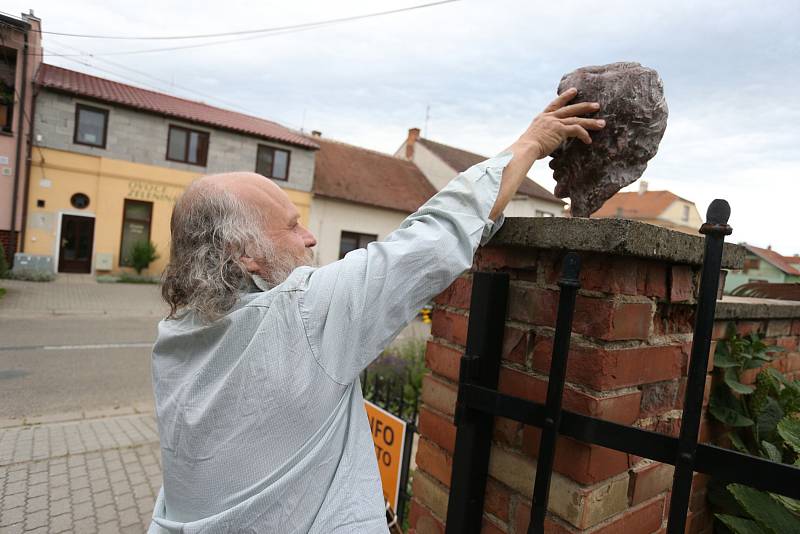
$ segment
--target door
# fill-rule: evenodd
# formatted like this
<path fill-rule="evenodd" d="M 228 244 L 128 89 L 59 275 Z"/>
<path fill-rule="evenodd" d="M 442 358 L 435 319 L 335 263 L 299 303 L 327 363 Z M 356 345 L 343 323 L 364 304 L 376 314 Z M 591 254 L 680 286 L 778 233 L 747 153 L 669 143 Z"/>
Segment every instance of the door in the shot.
<path fill-rule="evenodd" d="M 62 215 L 58 272 L 69 273 L 90 273 L 93 244 L 93 235 L 95 218 L 71 215 Z"/>

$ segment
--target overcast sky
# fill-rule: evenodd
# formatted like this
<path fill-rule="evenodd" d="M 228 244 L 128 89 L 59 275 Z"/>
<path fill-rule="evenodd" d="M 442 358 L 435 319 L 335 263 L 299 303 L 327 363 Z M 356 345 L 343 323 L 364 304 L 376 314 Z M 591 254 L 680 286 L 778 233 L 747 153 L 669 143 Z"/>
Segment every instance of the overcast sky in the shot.
<path fill-rule="evenodd" d="M 761 2 L 635 1 L 577 2 L 465 0 L 425 9 L 201 48 L 134 55 L 100 56 L 107 53 L 199 43 L 204 41 L 116 41 L 44 35 L 45 52 L 78 53 L 73 47 L 99 55 L 93 58 L 46 57 L 46 62 L 143 85 L 225 107 L 236 107 L 295 128 L 322 130 L 324 136 L 391 153 L 402 143 L 409 127 L 419 127 L 432 139 L 489 156 L 507 147 L 552 97 L 561 75 L 578 67 L 627 60 L 655 68 L 663 79 L 670 112 L 669 123 L 659 151 L 644 174 L 651 190 L 666 189 L 697 203 L 702 215 L 712 198 L 726 198 L 732 205 L 733 240 L 772 247 L 785 254 L 800 253 L 800 2 L 793 0 Z M 2 9 L 16 15 L 33 7 L 47 31 L 125 35 L 179 35 L 233 31 L 297 24 L 416 5 L 425 0 L 252 1 L 120 1 L 6 0 Z M 552 192 L 554 183 L 545 161 L 536 163 L 531 176 Z M 431 110 L 426 128 L 426 106 Z M 207 96 L 183 90 L 188 87 Z"/>

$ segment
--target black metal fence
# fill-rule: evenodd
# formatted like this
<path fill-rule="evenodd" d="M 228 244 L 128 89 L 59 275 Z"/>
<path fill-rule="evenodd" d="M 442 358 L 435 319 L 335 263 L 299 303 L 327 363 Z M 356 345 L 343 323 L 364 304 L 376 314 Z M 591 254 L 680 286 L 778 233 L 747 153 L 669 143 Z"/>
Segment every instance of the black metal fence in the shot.
<path fill-rule="evenodd" d="M 726 482 L 735 482 L 794 498 L 800 498 L 800 469 L 711 445 L 697 443 L 722 257 L 724 237 L 732 232 L 727 224 L 731 210 L 725 200 L 716 200 L 708 207 L 707 222 L 699 229 L 705 236 L 705 250 L 680 434 L 678 438 L 614 423 L 565 410 L 561 407 L 576 296 L 579 286 L 580 260 L 575 252 L 566 255 L 559 285 L 561 289 L 546 402 L 542 404 L 499 393 L 497 388 L 510 277 L 503 273 L 478 273 L 474 275 L 466 350 L 461 360 L 458 396 L 455 418 L 457 429 L 446 529 L 448 534 L 476 534 L 480 531 L 494 416 L 500 416 L 542 428 L 528 533 L 543 534 L 557 435 L 562 435 L 675 466 L 667 531 L 671 534 L 684 533 L 693 472 L 701 472 Z"/>
<path fill-rule="evenodd" d="M 377 372 L 370 372 L 369 368 L 360 375 L 363 396 L 365 400 L 369 401 L 406 422 L 406 430 L 404 438 L 403 455 L 401 466 L 399 490 L 397 510 L 392 511 L 397 515 L 397 523 L 402 525 L 410 496 L 408 490 L 410 465 L 414 436 L 417 431 L 417 424 L 419 392 L 409 392 L 408 387 L 412 382 L 408 373 L 390 377 Z"/>

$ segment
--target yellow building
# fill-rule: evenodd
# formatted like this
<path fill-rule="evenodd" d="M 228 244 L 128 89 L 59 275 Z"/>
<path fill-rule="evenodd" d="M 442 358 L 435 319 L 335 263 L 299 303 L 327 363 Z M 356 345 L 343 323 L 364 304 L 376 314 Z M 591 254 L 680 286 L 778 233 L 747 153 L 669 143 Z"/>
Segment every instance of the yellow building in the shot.
<path fill-rule="evenodd" d="M 44 64 L 38 74 L 33 136 L 23 253 L 51 258 L 56 272 L 115 272 L 131 266 L 130 252 L 134 244 L 142 240 L 154 242 L 161 257 L 148 267 L 148 274 L 161 273 L 169 254 L 169 223 L 174 203 L 191 180 L 205 174 L 233 171 L 256 171 L 270 178 L 283 188 L 299 209 L 303 223 L 308 225 L 316 143 L 273 122 Z"/>

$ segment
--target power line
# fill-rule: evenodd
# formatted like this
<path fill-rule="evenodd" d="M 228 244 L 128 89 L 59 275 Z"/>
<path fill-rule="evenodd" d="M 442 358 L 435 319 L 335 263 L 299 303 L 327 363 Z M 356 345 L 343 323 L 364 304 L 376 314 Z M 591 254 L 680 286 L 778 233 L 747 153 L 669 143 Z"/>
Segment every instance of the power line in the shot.
<path fill-rule="evenodd" d="M 109 35 L 82 34 L 36 30 L 44 34 L 81 38 L 123 40 L 175 40 L 211 38 L 240 35 L 247 35 L 268 33 L 322 26 L 382 16 L 426 8 L 461 1 L 459 0 L 442 0 L 423 4 L 366 14 L 338 18 L 306 23 L 249 30 L 189 35 L 153 36 L 131 36 Z"/>

